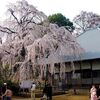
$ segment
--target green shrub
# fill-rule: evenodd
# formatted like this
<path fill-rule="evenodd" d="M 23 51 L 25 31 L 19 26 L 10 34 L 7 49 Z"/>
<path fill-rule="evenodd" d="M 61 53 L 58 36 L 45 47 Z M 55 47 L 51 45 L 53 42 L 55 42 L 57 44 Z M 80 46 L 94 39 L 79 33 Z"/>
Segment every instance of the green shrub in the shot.
<path fill-rule="evenodd" d="M 13 94 L 14 95 L 18 95 L 19 94 L 19 90 L 20 88 L 18 84 L 14 83 L 13 82 L 9 80 L 8 82 L 7 80 L 7 86 L 12 90 Z"/>
<path fill-rule="evenodd" d="M 3 84 L 3 80 L 0 80 L 0 86 L 4 85 Z"/>

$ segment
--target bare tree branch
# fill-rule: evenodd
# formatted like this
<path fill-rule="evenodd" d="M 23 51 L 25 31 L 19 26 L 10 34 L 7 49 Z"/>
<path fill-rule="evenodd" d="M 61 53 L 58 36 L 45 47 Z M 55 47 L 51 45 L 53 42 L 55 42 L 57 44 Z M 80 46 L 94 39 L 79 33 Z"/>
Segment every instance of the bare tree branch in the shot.
<path fill-rule="evenodd" d="M 9 28 L 0 26 L 0 31 L 6 33 L 10 34 L 14 33 L 18 33 L 14 31 Z"/>
<path fill-rule="evenodd" d="M 85 31 L 84 27 L 83 27 L 79 24 L 76 22 L 73 23 L 77 24 L 83 31 L 84 33 Z"/>
<path fill-rule="evenodd" d="M 14 17 L 18 24 L 19 26 L 20 24 L 20 23 L 17 18 L 14 14 L 14 11 L 12 9 L 8 9 L 13 17 Z"/>

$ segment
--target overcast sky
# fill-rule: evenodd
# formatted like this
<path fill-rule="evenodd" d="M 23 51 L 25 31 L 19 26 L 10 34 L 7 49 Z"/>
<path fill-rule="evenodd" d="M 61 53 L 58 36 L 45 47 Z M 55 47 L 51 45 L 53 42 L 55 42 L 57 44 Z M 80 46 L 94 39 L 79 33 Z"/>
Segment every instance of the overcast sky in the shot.
<path fill-rule="evenodd" d="M 31 4 L 32 4 L 38 9 L 41 11 L 43 11 L 46 15 L 50 15 L 56 13 L 61 13 L 68 18 L 72 20 L 76 15 L 80 13 L 80 11 L 87 11 L 91 12 L 91 11 L 95 13 L 100 14 L 100 0 L 26 0 Z M 3 17 L 3 15 L 5 12 L 7 8 L 6 7 L 7 4 L 9 4 L 9 2 L 15 2 L 18 0 L 1 0 L 0 3 L 0 17 Z"/>

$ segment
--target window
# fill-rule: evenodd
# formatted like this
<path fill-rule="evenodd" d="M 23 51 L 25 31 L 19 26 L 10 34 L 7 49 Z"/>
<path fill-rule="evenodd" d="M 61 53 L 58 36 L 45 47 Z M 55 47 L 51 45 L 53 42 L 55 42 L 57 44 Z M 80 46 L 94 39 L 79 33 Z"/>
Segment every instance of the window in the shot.
<path fill-rule="evenodd" d="M 93 76 L 94 78 L 99 77 L 100 77 L 100 70 L 93 70 Z"/>
<path fill-rule="evenodd" d="M 82 71 L 82 78 L 91 78 L 91 69 L 85 69 L 83 70 Z"/>

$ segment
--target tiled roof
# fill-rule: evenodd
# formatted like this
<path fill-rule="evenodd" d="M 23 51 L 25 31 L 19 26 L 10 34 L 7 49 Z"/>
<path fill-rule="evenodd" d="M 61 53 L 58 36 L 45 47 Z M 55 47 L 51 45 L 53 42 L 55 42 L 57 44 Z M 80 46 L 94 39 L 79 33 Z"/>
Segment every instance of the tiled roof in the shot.
<path fill-rule="evenodd" d="M 80 47 L 84 48 L 85 52 L 82 57 L 84 57 L 81 59 L 94 59 L 92 58 L 96 59 L 94 58 L 100 58 L 100 29 L 98 28 L 94 29 L 92 29 L 83 33 L 83 34 L 78 37 L 77 38 L 77 42 L 82 46 Z"/>

